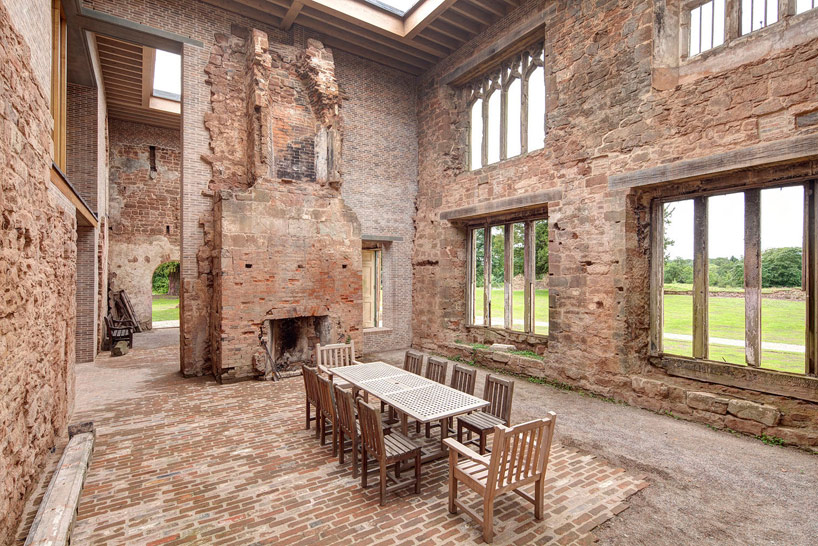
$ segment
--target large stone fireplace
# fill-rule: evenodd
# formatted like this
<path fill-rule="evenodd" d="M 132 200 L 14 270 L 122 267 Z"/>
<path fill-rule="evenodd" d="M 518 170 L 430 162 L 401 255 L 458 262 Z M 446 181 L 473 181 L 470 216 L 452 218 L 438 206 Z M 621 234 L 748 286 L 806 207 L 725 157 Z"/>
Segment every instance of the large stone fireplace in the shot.
<path fill-rule="evenodd" d="M 360 346 L 362 327 L 361 237 L 358 219 L 341 197 L 341 97 L 335 80 L 333 55 L 315 40 L 309 40 L 306 50 L 276 44 L 270 47 L 264 32 L 234 29 L 232 36 L 219 36 L 208 69 L 211 84 L 213 113 L 207 120 L 213 153 L 207 159 L 213 165 L 214 213 L 214 329 L 211 335 L 214 374 L 221 380 L 269 376 L 258 335 L 260 328 L 267 328 L 270 351 L 284 350 L 273 358 L 303 362 L 316 344 L 353 340 Z"/>

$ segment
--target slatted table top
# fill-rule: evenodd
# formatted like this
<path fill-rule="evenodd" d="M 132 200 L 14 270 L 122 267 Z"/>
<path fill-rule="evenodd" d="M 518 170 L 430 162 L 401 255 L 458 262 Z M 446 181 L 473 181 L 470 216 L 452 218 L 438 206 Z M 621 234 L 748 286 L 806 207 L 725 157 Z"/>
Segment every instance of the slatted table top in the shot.
<path fill-rule="evenodd" d="M 486 401 L 380 361 L 349 366 L 332 368 L 331 373 L 365 391 L 420 422 L 430 422 L 476 410 L 488 405 Z"/>

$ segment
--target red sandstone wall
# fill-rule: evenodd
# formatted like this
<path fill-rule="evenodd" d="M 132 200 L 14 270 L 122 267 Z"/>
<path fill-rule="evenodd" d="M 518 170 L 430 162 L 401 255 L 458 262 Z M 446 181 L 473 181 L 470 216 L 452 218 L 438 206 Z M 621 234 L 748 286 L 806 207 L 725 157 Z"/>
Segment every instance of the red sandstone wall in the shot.
<path fill-rule="evenodd" d="M 546 38 L 547 134 L 545 149 L 472 172 L 461 172 L 465 153 L 465 128 L 453 90 L 437 80 L 522 20 L 543 8 L 543 2 L 530 1 L 440 64 L 421 80 L 419 102 L 419 182 L 414 263 L 414 344 L 428 349 L 452 350 L 455 338 L 491 342 L 502 337 L 489 330 L 465 327 L 465 230 L 439 220 L 440 211 L 545 189 L 561 189 L 561 199 L 549 203 L 550 235 L 550 335 L 547 344 L 528 344 L 523 335 L 514 339 L 521 348 L 531 348 L 544 356 L 544 363 L 507 359 L 493 364 L 578 385 L 649 408 L 756 434 L 767 433 L 801 445 L 818 445 L 818 406 L 801 401 L 668 378 L 648 363 L 648 254 L 646 197 L 634 192 L 608 190 L 608 175 L 816 131 L 816 127 L 795 128 L 794 115 L 818 108 L 817 39 L 730 70 L 693 79 L 673 89 L 662 91 L 651 88 L 653 2 L 634 0 L 622 2 L 547 2 Z M 690 405 L 690 392 L 707 391 L 777 407 L 782 414 L 774 426 Z M 814 163 L 800 168 L 816 173 Z M 648 380 L 635 374 L 654 375 Z"/>
<path fill-rule="evenodd" d="M 141 323 L 149 326 L 151 321 L 151 281 L 154 270 L 162 263 L 180 259 L 180 163 L 181 149 L 178 131 L 111 119 L 110 124 L 109 183 L 109 234 L 108 265 L 111 290 L 126 289 Z M 155 172 L 151 172 L 150 146 L 155 146 Z"/>
<path fill-rule="evenodd" d="M 0 2 L 0 100 L 4 106 L 0 112 L 0 156 L 3 162 L 3 175 L 0 179 L 0 351 L 0 432 L 0 544 L 11 543 L 26 494 L 56 436 L 63 434 L 73 394 L 74 377 L 75 213 L 72 205 L 53 189 L 49 176 L 52 143 L 48 91 L 37 79 L 32 61 L 32 49 L 50 51 L 49 34 L 40 35 L 35 43 L 27 43 L 17 31 L 4 4 Z"/>

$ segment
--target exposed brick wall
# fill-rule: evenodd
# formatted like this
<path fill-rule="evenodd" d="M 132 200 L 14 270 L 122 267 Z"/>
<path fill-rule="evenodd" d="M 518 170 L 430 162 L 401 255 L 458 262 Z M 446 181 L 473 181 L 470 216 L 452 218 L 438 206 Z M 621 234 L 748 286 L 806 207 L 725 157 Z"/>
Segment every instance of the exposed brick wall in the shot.
<path fill-rule="evenodd" d="M 0 3 L 0 100 L 4 106 L 0 115 L 0 156 L 3 162 L 3 175 L 0 179 L 0 323 L 0 358 L 3 368 L 0 382 L 0 544 L 10 543 L 28 490 L 56 436 L 63 433 L 73 399 L 74 378 L 75 278 L 75 209 L 52 188 L 49 175 L 52 144 L 48 92 L 38 79 L 31 51 L 50 51 L 50 33 L 30 34 L 31 43 L 16 31 L 5 4 Z"/>
<path fill-rule="evenodd" d="M 652 2 L 635 0 L 622 2 L 547 2 L 546 39 L 547 133 L 545 149 L 470 172 L 462 172 L 466 140 L 463 107 L 450 87 L 439 84 L 439 78 L 544 5 L 539 1 L 528 2 L 426 74 L 419 85 L 419 182 L 414 264 L 414 345 L 452 352 L 455 339 L 489 343 L 499 337 L 489 330 L 465 327 L 465 230 L 439 219 L 440 211 L 545 189 L 561 189 L 561 198 L 548 204 L 550 261 L 550 335 L 546 345 L 518 339 L 516 345 L 542 353 L 544 362 L 511 359 L 511 368 L 567 382 L 652 409 L 672 411 L 685 417 L 734 428 L 736 416 L 707 417 L 686 404 L 687 391 L 709 391 L 772 405 L 780 410 L 782 429 L 754 422 L 741 430 L 764 431 L 806 445 L 818 443 L 815 404 L 662 377 L 663 386 L 645 387 L 645 376 L 662 374 L 648 362 L 648 227 L 645 204 L 635 192 L 608 190 L 608 176 L 689 157 L 701 156 L 807 132 L 816 128 L 795 129 L 794 114 L 816 109 L 818 39 L 802 44 L 728 71 L 704 76 L 664 92 L 650 86 L 654 14 Z M 769 114 L 779 119 L 774 123 L 764 120 Z"/>
<path fill-rule="evenodd" d="M 66 156 L 66 176 L 91 210 L 101 216 L 106 207 L 99 201 L 100 195 L 105 195 L 101 187 L 106 184 L 107 175 L 99 179 L 100 163 L 106 164 L 104 143 L 106 135 L 100 133 L 100 104 L 102 99 L 96 89 L 69 83 L 67 91 Z M 97 327 L 100 283 L 97 270 L 98 232 L 97 228 L 81 227 L 78 232 L 77 251 L 77 306 L 76 349 L 78 362 L 88 362 L 94 359 L 98 345 L 98 331 Z"/>
<path fill-rule="evenodd" d="M 205 114 L 211 111 L 210 88 L 206 83 L 204 70 L 210 59 L 210 47 L 216 34 L 229 35 L 232 24 L 265 30 L 272 40 L 291 44 L 291 34 L 200 1 L 120 0 L 84 0 L 83 6 L 197 40 L 205 45 L 183 44 L 182 79 L 182 108 L 184 121 L 181 134 L 182 150 L 182 177 L 185 181 L 181 204 L 181 306 L 180 310 L 181 328 L 180 367 L 184 375 L 200 375 L 210 372 L 210 353 L 209 346 L 212 293 L 213 192 L 208 189 L 211 173 L 210 166 L 201 158 L 211 152 L 209 135 L 204 124 Z"/>
<path fill-rule="evenodd" d="M 333 176 L 335 160 L 342 153 L 333 135 L 343 135 L 343 124 L 332 103 L 339 100 L 332 53 L 311 39 L 305 49 L 269 42 L 266 33 L 235 28 L 230 36 L 217 35 L 208 69 L 214 113 L 206 118 L 214 152 L 205 158 L 213 165 L 212 189 L 218 192 L 214 214 L 215 234 L 213 336 L 211 343 L 214 374 L 222 380 L 251 377 L 265 371 L 256 336 L 263 320 L 302 317 L 328 317 L 328 330 L 321 341 L 328 344 L 350 339 L 360 345 L 362 318 L 361 242 L 359 221 L 341 197 L 340 181 Z"/>
<path fill-rule="evenodd" d="M 361 221 L 361 234 L 402 239 L 384 244 L 383 253 L 383 326 L 389 331 L 365 332 L 363 351 L 372 352 L 406 347 L 411 344 L 412 304 L 412 275 L 411 258 L 414 229 L 415 197 L 417 190 L 417 141 L 416 82 L 414 77 L 342 51 L 335 51 L 338 80 L 345 99 L 342 107 L 345 121 L 344 142 L 344 165 L 342 195 Z"/>
<path fill-rule="evenodd" d="M 180 151 L 179 131 L 117 120 L 110 120 L 109 180 L 109 239 L 108 260 L 110 290 L 126 289 L 140 323 L 150 328 L 152 297 L 151 281 L 154 270 L 162 263 L 180 259 Z M 151 164 L 151 147 L 154 147 L 154 171 Z"/>

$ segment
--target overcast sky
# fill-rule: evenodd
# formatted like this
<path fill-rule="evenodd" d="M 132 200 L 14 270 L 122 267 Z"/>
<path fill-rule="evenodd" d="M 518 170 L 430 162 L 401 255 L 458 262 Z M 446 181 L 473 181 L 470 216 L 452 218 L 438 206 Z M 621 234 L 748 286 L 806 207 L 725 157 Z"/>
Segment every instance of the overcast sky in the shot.
<path fill-rule="evenodd" d="M 761 190 L 762 236 L 762 250 L 779 247 L 801 246 L 803 234 L 803 186 Z M 710 257 L 744 257 L 744 197 L 743 193 L 709 197 L 709 234 L 708 241 Z M 670 224 L 665 226 L 665 236 L 675 242 L 667 250 L 671 258 L 681 257 L 687 259 L 693 259 L 693 200 L 666 203 L 666 207 L 673 208 Z"/>
<path fill-rule="evenodd" d="M 154 89 L 176 94 L 181 95 L 181 59 L 180 55 L 156 49 L 156 54 L 154 76 Z"/>

